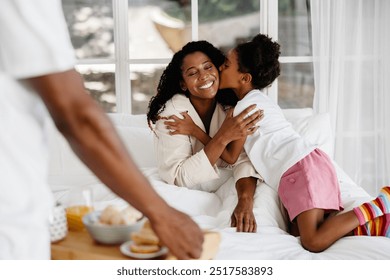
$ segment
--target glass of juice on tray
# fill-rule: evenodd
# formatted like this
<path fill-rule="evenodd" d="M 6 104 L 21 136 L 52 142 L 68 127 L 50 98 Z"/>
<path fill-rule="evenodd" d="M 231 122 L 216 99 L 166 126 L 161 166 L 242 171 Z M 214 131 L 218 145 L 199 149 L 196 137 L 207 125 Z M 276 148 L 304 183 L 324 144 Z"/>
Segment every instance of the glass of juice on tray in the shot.
<path fill-rule="evenodd" d="M 67 219 L 68 227 L 70 231 L 80 231 L 84 229 L 84 226 L 82 222 L 82 217 L 87 214 L 93 211 L 92 200 L 92 190 L 88 187 L 73 187 L 69 192 L 67 198 L 65 202 L 66 208 L 66 215 Z"/>

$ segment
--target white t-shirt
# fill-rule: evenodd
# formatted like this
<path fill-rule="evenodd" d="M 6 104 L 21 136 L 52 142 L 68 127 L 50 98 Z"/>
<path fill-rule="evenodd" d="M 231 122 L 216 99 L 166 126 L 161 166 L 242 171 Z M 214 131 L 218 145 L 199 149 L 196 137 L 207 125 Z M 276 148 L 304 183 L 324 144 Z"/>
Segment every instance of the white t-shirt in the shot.
<path fill-rule="evenodd" d="M 50 242 L 48 226 L 48 220 L 53 202 L 51 193 L 47 181 L 48 158 L 47 149 L 47 144 L 44 131 L 48 115 L 39 97 L 30 89 L 26 87 L 20 79 L 73 69 L 75 62 L 74 53 L 64 19 L 60 1 L 52 0 L 2 0 L 0 11 L 0 123 L 1 130 L 0 142 L 0 259 L 50 259 Z"/>
<path fill-rule="evenodd" d="M 236 105 L 233 115 L 235 116 L 252 104 L 256 104 L 258 108 L 264 110 L 264 118 L 257 124 L 261 127 L 252 135 L 248 136 L 244 146 L 246 152 L 256 170 L 264 179 L 264 181 L 276 190 L 278 188 L 280 179 L 284 172 L 315 149 L 316 147 L 306 141 L 293 129 L 291 124 L 286 120 L 280 107 L 267 96 L 259 90 L 252 90 L 241 100 Z"/>

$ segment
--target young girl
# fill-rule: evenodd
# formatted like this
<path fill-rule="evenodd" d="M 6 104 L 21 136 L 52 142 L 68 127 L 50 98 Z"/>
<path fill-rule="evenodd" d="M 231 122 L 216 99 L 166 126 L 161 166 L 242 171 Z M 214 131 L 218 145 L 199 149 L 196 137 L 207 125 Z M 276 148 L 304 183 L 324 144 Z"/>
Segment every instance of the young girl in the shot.
<path fill-rule="evenodd" d="M 389 223 L 390 219 L 389 208 L 390 187 L 384 187 L 377 198 L 345 213 L 336 215 L 342 208 L 339 185 L 334 167 L 329 157 L 322 151 L 306 141 L 297 133 L 293 129 L 291 125 L 285 118 L 279 106 L 264 94 L 261 90 L 269 86 L 280 74 L 279 62 L 280 46 L 265 35 L 259 34 L 252 41 L 241 44 L 229 51 L 225 64 L 220 67 L 220 89 L 232 88 L 239 100 L 234 110 L 234 115 L 238 114 L 249 104 L 257 104 L 258 108 L 264 110 L 264 117 L 258 124 L 260 128 L 256 133 L 247 137 L 244 146 L 246 152 L 255 168 L 262 176 L 266 183 L 277 190 L 281 201 L 288 213 L 291 224 L 290 233 L 296 236 L 300 235 L 303 247 L 312 252 L 319 252 L 326 249 L 341 237 L 352 234 L 363 235 L 390 236 Z M 237 146 L 229 153 L 237 153 L 240 149 L 234 141 L 230 146 Z"/>

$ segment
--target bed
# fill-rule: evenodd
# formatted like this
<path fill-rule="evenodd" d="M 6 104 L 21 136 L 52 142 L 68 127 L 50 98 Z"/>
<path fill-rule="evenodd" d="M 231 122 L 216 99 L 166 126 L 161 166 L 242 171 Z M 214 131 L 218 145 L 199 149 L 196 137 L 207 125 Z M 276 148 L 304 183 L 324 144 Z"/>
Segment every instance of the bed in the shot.
<path fill-rule="evenodd" d="M 342 238 L 322 253 L 312 253 L 306 250 L 301 246 L 299 237 L 293 237 L 286 232 L 286 214 L 281 210 L 280 203 L 275 192 L 265 184 L 259 185 L 255 195 L 254 211 L 258 226 L 257 233 L 237 233 L 234 228 L 230 228 L 230 216 L 236 204 L 237 199 L 232 178 L 223 183 L 215 193 L 210 193 L 182 188 L 164 183 L 159 177 L 157 169 L 153 146 L 153 134 L 146 125 L 146 115 L 113 114 L 109 115 L 136 163 L 151 182 L 157 192 L 172 206 L 190 215 L 202 228 L 218 231 L 222 237 L 220 247 L 215 259 L 226 260 L 256 260 L 260 259 L 273 260 L 307 260 L 311 259 L 322 260 L 342 259 L 347 260 L 366 259 L 379 259 L 386 260 L 390 259 L 390 239 L 383 237 L 350 236 Z M 88 185 L 93 191 L 94 201 L 94 207 L 99 210 L 110 204 L 125 206 L 125 202 L 116 196 L 93 175 L 75 156 L 62 136 L 55 130 L 53 125 L 49 124 L 50 169 L 49 180 L 54 196 L 61 203 L 68 192 L 71 188 Z M 284 110 L 285 116 L 302 136 L 317 144 L 331 156 L 333 152 L 333 138 L 328 114 L 313 114 L 312 108 Z M 340 183 L 342 200 L 346 211 L 372 198 L 363 188 L 354 183 L 348 175 L 335 163 Z"/>

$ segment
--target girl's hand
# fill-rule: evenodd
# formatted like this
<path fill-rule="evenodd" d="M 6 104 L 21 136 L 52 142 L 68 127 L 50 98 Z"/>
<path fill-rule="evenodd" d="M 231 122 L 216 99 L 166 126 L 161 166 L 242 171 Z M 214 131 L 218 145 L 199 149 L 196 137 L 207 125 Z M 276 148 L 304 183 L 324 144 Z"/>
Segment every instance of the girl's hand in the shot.
<path fill-rule="evenodd" d="M 226 117 L 219 130 L 219 133 L 223 135 L 227 142 L 228 143 L 232 141 L 244 138 L 252 134 L 257 131 L 258 127 L 256 124 L 264 117 L 263 110 L 258 110 L 249 116 L 247 115 L 256 108 L 256 105 L 251 105 L 234 118 L 233 115 L 233 108 L 229 109 L 227 113 Z"/>
<path fill-rule="evenodd" d="M 170 135 L 174 135 L 179 134 L 193 136 L 195 131 L 198 127 L 194 122 L 187 112 L 183 112 L 180 114 L 184 117 L 182 119 L 174 115 L 168 117 L 168 121 L 163 122 L 166 126 L 166 128 L 170 130 Z"/>

